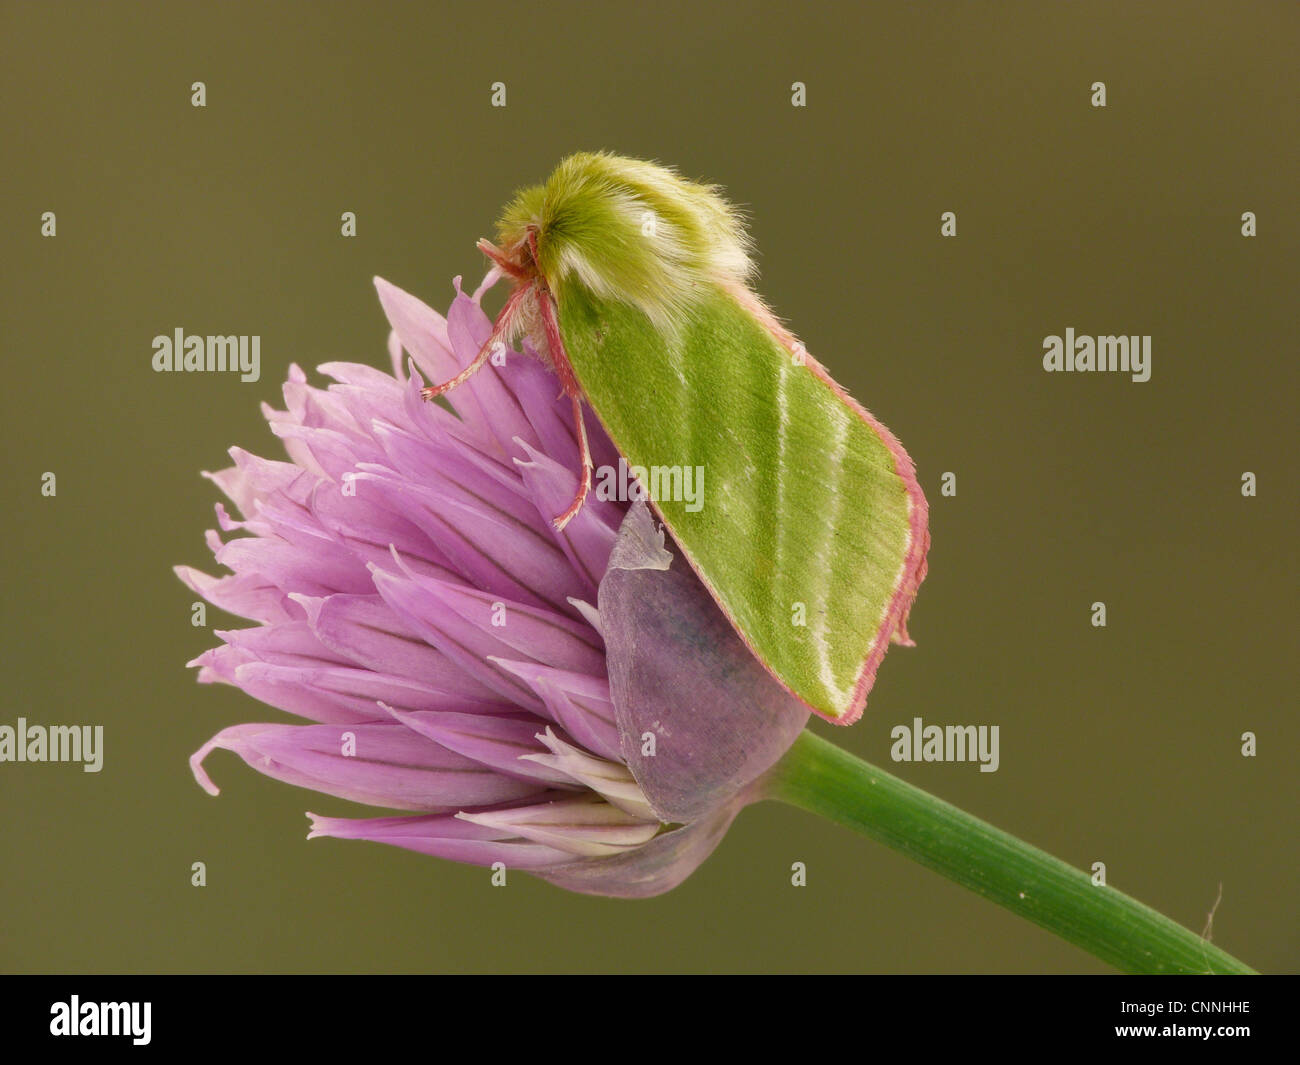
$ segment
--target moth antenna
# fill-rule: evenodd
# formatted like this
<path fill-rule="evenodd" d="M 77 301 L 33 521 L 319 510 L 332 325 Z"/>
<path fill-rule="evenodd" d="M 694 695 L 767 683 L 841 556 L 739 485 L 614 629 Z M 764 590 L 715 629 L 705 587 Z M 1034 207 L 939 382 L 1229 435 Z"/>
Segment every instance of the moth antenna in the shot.
<path fill-rule="evenodd" d="M 579 485 L 573 500 L 564 512 L 553 519 L 553 524 L 557 532 L 562 531 L 573 518 L 580 512 L 591 489 L 593 476 L 593 462 L 582 410 L 580 397 L 575 393 L 571 398 L 573 411 L 578 434 L 582 470 Z"/>
<path fill-rule="evenodd" d="M 492 331 L 473 360 L 465 368 L 452 378 L 440 384 L 426 387 L 421 390 L 421 396 L 426 400 L 431 400 L 455 388 L 470 378 L 487 363 L 496 347 L 509 332 L 525 296 L 532 291 L 532 286 L 522 286 L 515 289 L 508 298 L 496 320 Z"/>
<path fill-rule="evenodd" d="M 506 274 L 518 280 L 525 280 L 528 276 L 523 268 L 484 237 L 477 242 L 476 246 Z"/>

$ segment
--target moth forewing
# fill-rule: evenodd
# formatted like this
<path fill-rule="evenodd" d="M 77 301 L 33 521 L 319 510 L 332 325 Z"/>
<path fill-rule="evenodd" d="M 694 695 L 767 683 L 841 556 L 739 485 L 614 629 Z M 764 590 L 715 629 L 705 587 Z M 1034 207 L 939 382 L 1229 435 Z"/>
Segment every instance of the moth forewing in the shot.
<path fill-rule="evenodd" d="M 743 639 L 774 676 L 817 713 L 842 724 L 857 719 L 890 637 L 900 631 L 923 571 L 926 510 L 910 460 L 880 426 L 827 379 L 813 360 L 798 366 L 790 350 L 730 294 L 715 286 L 674 338 L 667 339 L 633 308 L 574 289 L 559 302 L 561 332 L 575 376 L 613 442 L 635 468 L 692 467 L 705 471 L 702 506 L 669 496 L 650 500 L 680 548 Z"/>

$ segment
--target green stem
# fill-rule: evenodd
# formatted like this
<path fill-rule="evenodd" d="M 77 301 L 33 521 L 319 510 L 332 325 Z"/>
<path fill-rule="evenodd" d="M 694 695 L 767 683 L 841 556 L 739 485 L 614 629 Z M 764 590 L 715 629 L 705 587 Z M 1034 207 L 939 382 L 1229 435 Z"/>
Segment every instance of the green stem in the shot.
<path fill-rule="evenodd" d="M 1124 971 L 1146 973 L 1200 973 L 1247 974 L 1255 971 L 1174 921 L 1111 887 L 1093 885 L 1091 878 L 1050 855 L 861 760 L 806 730 L 770 773 L 767 784 L 772 797 L 847 826 L 885 844 L 971 890 L 1054 933 Z"/>

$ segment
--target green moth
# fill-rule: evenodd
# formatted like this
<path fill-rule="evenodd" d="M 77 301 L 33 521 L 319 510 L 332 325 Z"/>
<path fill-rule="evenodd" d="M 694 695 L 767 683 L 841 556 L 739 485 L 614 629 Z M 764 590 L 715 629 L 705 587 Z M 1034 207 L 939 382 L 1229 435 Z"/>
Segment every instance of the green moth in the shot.
<path fill-rule="evenodd" d="M 584 400 L 632 466 L 694 466 L 707 473 L 705 503 L 659 497 L 651 503 L 695 571 L 751 651 L 786 688 L 822 717 L 845 725 L 857 719 L 889 642 L 909 644 L 905 620 L 927 566 L 927 505 L 910 458 L 894 436 L 838 386 L 749 287 L 754 270 L 741 218 L 715 187 L 691 182 L 664 166 L 605 153 L 581 153 L 566 158 L 545 184 L 518 192 L 497 226 L 497 243 L 478 243 L 514 287 L 477 358 L 452 380 L 424 390 L 429 399 L 463 382 L 500 346 L 525 334 L 570 397 L 583 462 L 573 503 L 553 521 L 560 531 L 579 512 L 592 486 L 593 470 L 582 411 Z"/>

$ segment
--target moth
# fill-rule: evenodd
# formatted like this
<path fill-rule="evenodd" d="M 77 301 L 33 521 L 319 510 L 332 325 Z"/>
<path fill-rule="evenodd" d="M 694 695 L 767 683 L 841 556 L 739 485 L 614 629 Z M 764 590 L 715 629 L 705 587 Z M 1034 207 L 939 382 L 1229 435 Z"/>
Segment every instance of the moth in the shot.
<path fill-rule="evenodd" d="M 688 181 L 669 167 L 607 153 L 579 153 L 564 159 L 545 184 L 520 190 L 499 221 L 495 241 L 477 244 L 513 287 L 481 351 L 461 373 L 423 391 L 431 399 L 467 380 L 503 345 L 526 336 L 570 400 L 582 462 L 572 503 L 553 522 L 560 531 L 579 513 L 592 487 L 593 467 L 584 417 L 584 400 L 630 465 L 703 467 L 709 485 L 703 507 L 664 497 L 649 501 L 687 560 L 744 642 L 772 675 L 815 713 L 843 725 L 858 719 L 890 641 L 908 645 L 907 616 L 927 567 L 927 504 L 910 458 L 893 434 L 839 386 L 750 287 L 755 271 L 741 216 L 715 186 Z"/>

